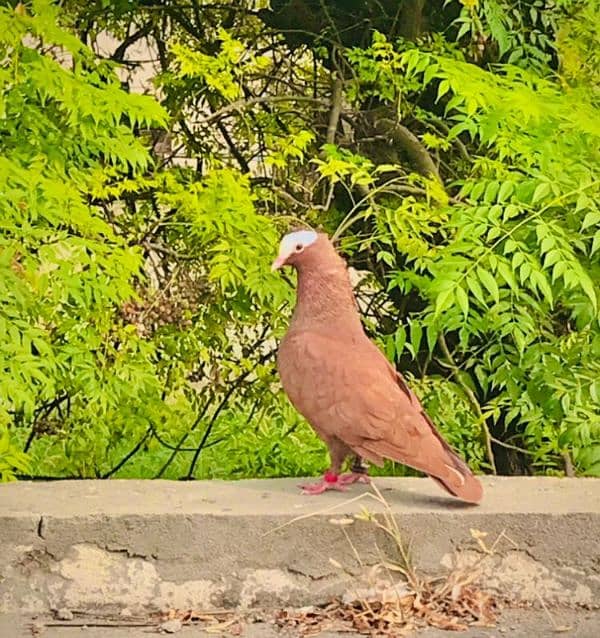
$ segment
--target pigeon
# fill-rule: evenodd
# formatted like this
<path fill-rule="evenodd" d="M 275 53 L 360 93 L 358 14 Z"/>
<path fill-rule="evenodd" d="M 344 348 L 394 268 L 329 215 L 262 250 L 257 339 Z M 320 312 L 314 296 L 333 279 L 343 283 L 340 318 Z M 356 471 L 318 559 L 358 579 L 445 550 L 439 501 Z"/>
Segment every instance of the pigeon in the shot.
<path fill-rule="evenodd" d="M 386 458 L 405 464 L 428 475 L 450 494 L 466 502 L 478 504 L 483 494 L 482 485 L 467 465 L 443 438 L 402 376 L 364 332 L 346 264 L 326 234 L 310 230 L 295 230 L 282 238 L 272 271 L 291 265 L 297 272 L 297 301 L 287 332 L 280 343 L 277 355 L 277 367 L 283 388 L 294 407 L 303 415 L 327 446 L 330 454 L 330 467 L 319 482 L 300 486 L 305 494 L 320 494 L 328 490 L 344 490 L 352 483 L 369 481 L 365 461 L 381 466 Z M 353 459 L 350 473 L 341 474 L 341 470 L 348 456 Z"/>

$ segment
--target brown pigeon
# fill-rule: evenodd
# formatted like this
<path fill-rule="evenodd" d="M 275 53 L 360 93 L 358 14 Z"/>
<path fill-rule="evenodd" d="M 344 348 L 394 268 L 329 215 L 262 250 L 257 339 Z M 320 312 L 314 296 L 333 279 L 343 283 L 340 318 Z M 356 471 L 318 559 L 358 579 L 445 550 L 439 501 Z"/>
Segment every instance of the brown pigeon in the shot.
<path fill-rule="evenodd" d="M 344 490 L 346 485 L 359 481 L 369 482 L 362 459 L 382 466 L 384 457 L 403 463 L 427 474 L 452 495 L 473 504 L 482 499 L 482 486 L 467 465 L 450 447 L 437 430 L 416 396 L 409 388 L 403 378 L 364 333 L 345 262 L 337 253 L 327 235 L 308 230 L 299 230 L 286 235 L 281 242 L 278 256 L 272 266 L 273 271 L 286 265 L 293 266 L 298 272 L 297 301 L 288 331 L 280 345 L 278 353 L 278 369 L 284 389 L 295 408 L 306 418 L 330 450 L 331 466 L 320 482 L 302 486 L 305 493 L 318 494 L 330 489 Z M 352 471 L 347 474 L 339 474 L 348 455 L 355 456 Z"/>

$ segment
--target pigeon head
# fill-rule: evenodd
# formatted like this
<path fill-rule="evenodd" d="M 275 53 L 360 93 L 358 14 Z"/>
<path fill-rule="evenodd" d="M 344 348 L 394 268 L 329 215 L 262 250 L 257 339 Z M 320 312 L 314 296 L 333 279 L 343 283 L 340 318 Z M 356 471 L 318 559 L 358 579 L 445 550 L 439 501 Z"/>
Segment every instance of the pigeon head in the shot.
<path fill-rule="evenodd" d="M 291 265 L 297 272 L 297 300 L 291 324 L 300 326 L 327 327 L 344 325 L 345 329 L 356 332 L 362 329 L 345 261 L 338 255 L 332 242 L 325 233 L 318 233 L 312 230 L 296 230 L 284 236 L 280 243 L 278 255 L 272 265 L 272 271 Z"/>
<path fill-rule="evenodd" d="M 335 255 L 335 252 L 331 243 L 325 234 L 316 232 L 312 230 L 296 230 L 284 236 L 280 243 L 278 256 L 274 261 L 272 265 L 272 270 L 274 271 L 286 265 L 295 267 L 297 269 L 305 265 L 312 263 L 316 263 L 332 251 Z"/>

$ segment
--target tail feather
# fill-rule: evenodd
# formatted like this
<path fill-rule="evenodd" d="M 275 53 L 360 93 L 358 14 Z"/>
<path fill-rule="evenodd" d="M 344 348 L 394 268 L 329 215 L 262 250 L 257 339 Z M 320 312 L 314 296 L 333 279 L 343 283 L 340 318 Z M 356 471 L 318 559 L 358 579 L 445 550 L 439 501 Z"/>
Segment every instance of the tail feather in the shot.
<path fill-rule="evenodd" d="M 428 475 L 445 490 L 454 496 L 466 502 L 476 504 L 481 501 L 483 494 L 483 489 L 479 480 L 469 471 L 469 474 L 462 474 L 463 481 L 451 481 L 446 478 L 442 479 L 432 475 Z"/>
<path fill-rule="evenodd" d="M 383 465 L 383 457 L 392 459 L 410 466 L 426 474 L 452 495 L 464 501 L 471 503 L 477 503 L 481 501 L 483 494 L 483 489 L 481 484 L 466 464 L 440 436 L 439 438 L 443 446 L 437 448 L 437 453 L 433 452 L 433 456 L 424 455 L 407 458 L 401 449 L 386 441 L 378 441 L 355 448 L 355 452 L 370 461 L 378 465 Z"/>
<path fill-rule="evenodd" d="M 479 503 L 483 496 L 483 489 L 481 484 L 464 460 L 458 456 L 458 455 L 441 435 L 427 414 L 423 410 L 422 415 L 430 426 L 431 430 L 452 462 L 452 467 L 446 464 L 450 474 L 443 477 L 428 475 L 451 494 L 469 503 Z"/>

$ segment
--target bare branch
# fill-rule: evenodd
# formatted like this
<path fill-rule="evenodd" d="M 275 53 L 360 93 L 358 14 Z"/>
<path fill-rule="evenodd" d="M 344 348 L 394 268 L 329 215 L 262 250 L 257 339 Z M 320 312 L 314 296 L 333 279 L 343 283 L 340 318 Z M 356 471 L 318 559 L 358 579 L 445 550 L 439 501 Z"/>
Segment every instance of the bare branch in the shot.
<path fill-rule="evenodd" d="M 442 181 L 437 167 L 431 156 L 425 147 L 415 135 L 406 127 L 390 118 L 385 117 L 377 119 L 376 124 L 385 127 L 385 133 L 409 155 L 419 173 L 425 176 L 431 176 L 441 183 Z"/>
<path fill-rule="evenodd" d="M 438 343 L 452 371 L 454 378 L 464 391 L 481 423 L 484 434 L 487 458 L 493 474 L 497 474 L 494 456 L 491 443 L 492 437 L 488 426 L 480 405 L 475 395 L 471 389 L 464 381 L 460 374 L 460 370 L 453 357 L 449 349 L 443 334 L 438 337 Z"/>
<path fill-rule="evenodd" d="M 126 39 L 121 43 L 110 57 L 111 60 L 121 63 L 124 62 L 124 58 L 129 47 L 139 40 L 147 36 L 152 31 L 153 23 L 149 22 L 137 31 L 132 34 L 128 35 Z"/>
<path fill-rule="evenodd" d="M 230 151 L 240 167 L 243 173 L 251 173 L 250 168 L 248 163 L 234 142 L 226 128 L 222 122 L 217 122 L 217 127 L 222 135 Z"/>
<path fill-rule="evenodd" d="M 575 477 L 576 475 L 575 469 L 570 454 L 567 450 L 561 453 L 564 464 L 565 469 L 565 473 L 567 477 Z"/>
<path fill-rule="evenodd" d="M 342 107 L 343 85 L 341 78 L 335 78 L 332 83 L 332 90 L 331 107 L 326 139 L 328 144 L 334 144 Z"/>

